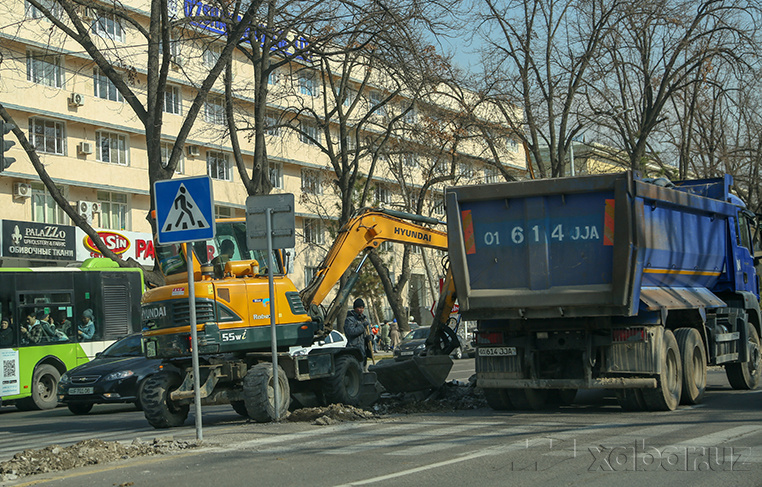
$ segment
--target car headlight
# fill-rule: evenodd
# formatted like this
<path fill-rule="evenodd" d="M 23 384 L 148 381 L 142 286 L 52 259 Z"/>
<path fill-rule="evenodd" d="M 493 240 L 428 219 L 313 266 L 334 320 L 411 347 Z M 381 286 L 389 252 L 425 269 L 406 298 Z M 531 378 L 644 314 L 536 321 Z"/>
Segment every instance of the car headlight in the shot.
<path fill-rule="evenodd" d="M 416 347 L 416 350 L 421 350 L 425 349 L 425 343 L 423 343 L 421 344 Z"/>
<path fill-rule="evenodd" d="M 70 382 L 70 378 L 67 371 L 60 377 L 59 382 L 60 383 L 68 383 Z"/>
<path fill-rule="evenodd" d="M 134 375 L 134 372 L 130 370 L 122 370 L 124 371 L 120 371 L 109 374 L 103 378 L 105 379 L 103 380 L 117 380 L 126 378 L 131 376 Z"/>

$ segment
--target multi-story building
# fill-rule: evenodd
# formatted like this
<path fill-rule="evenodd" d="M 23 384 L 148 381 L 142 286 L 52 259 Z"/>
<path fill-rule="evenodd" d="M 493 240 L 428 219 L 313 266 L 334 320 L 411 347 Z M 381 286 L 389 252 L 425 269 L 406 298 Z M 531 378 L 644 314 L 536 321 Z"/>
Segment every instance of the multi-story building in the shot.
<path fill-rule="evenodd" d="M 113 249 L 150 267 L 153 263 L 153 244 L 147 215 L 150 205 L 145 129 L 122 95 L 80 46 L 57 30 L 36 8 L 23 0 L 9 0 L 0 27 L 0 102 L 36 149 L 42 163 L 68 202 L 89 219 Z M 76 229 L 55 202 L 18 142 L 7 154 L 17 160 L 0 174 L 2 266 L 62 266 L 98 254 L 81 229 Z M 330 231 L 337 200 L 331 183 L 335 177 L 324 153 L 319 149 L 320 131 L 309 132 L 306 119 L 298 133 L 272 123 L 266 135 L 272 191 L 296 193 L 297 243 L 291 277 L 300 289 L 311 277 L 332 240 Z M 208 175 L 212 178 L 216 217 L 243 217 L 247 195 L 235 166 L 230 140 L 225 135 L 225 118 L 220 81 L 209 94 L 185 144 L 175 177 Z M 169 82 L 163 98 L 162 155 L 166 160 L 196 92 L 195 84 L 218 59 L 220 50 L 211 35 L 207 42 L 173 41 Z M 117 68 L 136 94 L 145 100 L 146 72 L 145 44 L 132 27 L 92 6 L 80 12 L 96 43 L 124 62 Z M 402 181 L 383 167 L 372 174 L 374 187 L 372 205 L 411 209 L 402 196 L 421 187 L 426 176 L 426 150 L 400 155 L 411 177 Z M 282 69 L 269 80 L 273 94 L 281 87 L 292 87 L 289 96 L 273 97 L 268 118 L 274 120 L 291 105 L 315 98 L 322 88 L 303 61 L 295 60 L 293 69 Z M 458 183 L 482 183 L 499 181 L 499 172 L 467 145 L 456 172 Z M 424 253 L 414 252 L 411 291 L 422 294 L 430 289 L 438 271 L 426 274 Z M 505 144 L 509 170 L 522 175 L 525 167 L 523 151 L 510 137 Z M 232 60 L 236 80 L 244 85 L 253 79 L 253 69 L 238 52 Z M 372 108 L 385 91 L 381 80 L 361 93 L 359 81 L 355 92 Z M 444 216 L 440 190 L 441 184 L 425 193 L 427 211 Z M 253 162 L 253 143 L 241 136 L 242 156 L 250 173 Z M 129 8 L 133 19 L 148 25 L 147 2 Z M 406 118 L 409 123 L 426 112 L 426 103 L 418 103 Z M 235 99 L 243 117 L 251 100 L 242 94 Z M 430 299 L 417 297 L 420 308 L 428 308 Z M 438 263 L 440 259 L 433 255 L 427 262 Z M 395 100 L 389 107 L 398 106 L 403 100 Z M 179 4 L 175 14 L 182 15 L 183 9 Z M 389 114 L 380 109 L 378 117 Z M 43 3 L 58 8 L 53 1 Z M 360 169 L 368 174 L 368 164 Z M 207 33 L 199 27 L 196 34 Z"/>

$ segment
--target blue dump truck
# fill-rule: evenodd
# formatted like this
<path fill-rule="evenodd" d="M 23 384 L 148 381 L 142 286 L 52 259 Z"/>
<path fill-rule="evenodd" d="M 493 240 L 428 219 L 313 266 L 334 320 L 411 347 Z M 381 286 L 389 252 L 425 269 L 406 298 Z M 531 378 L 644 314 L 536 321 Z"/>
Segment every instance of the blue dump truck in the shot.
<path fill-rule="evenodd" d="M 707 365 L 723 365 L 732 388 L 753 389 L 759 384 L 761 371 L 759 283 L 753 246 L 754 214 L 731 192 L 732 177 L 674 182 L 644 179 L 634 172 L 450 188 L 446 192 L 450 264 L 462 318 L 478 321 L 476 369 L 478 385 L 484 389 L 489 405 L 495 409 L 535 409 L 569 401 L 579 389 L 613 389 L 624 410 L 673 410 L 680 404 L 700 403 L 706 387 Z"/>

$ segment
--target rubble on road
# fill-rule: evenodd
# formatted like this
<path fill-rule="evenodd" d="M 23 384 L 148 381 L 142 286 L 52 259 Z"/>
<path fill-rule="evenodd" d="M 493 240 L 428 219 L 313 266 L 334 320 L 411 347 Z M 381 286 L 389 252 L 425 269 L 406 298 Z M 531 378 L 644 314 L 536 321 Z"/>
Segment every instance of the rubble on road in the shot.
<path fill-rule="evenodd" d="M 376 419 L 377 417 L 374 413 L 353 406 L 349 406 L 341 404 L 332 404 L 326 407 L 315 407 L 298 409 L 290 413 L 286 420 L 294 422 L 310 422 L 317 425 L 328 425 L 346 421 L 354 421 Z"/>
<path fill-rule="evenodd" d="M 442 387 L 427 395 L 415 393 L 393 395 L 383 394 L 380 400 L 371 407 L 374 412 L 380 415 L 395 414 L 406 414 L 432 412 L 446 412 L 484 408 L 488 406 L 482 390 L 476 386 L 476 376 L 474 375 L 466 382 L 455 380 L 445 383 Z"/>
<path fill-rule="evenodd" d="M 82 440 L 74 445 L 64 447 L 53 445 L 37 450 L 25 450 L 14 455 L 13 459 L 0 463 L 0 481 L 14 480 L 24 476 L 65 470 L 80 467 L 105 463 L 140 456 L 163 454 L 198 447 L 197 441 L 178 441 L 171 439 L 155 439 L 147 443 L 137 438 L 129 444 L 124 444 L 117 442 L 108 442 L 96 439 Z"/>

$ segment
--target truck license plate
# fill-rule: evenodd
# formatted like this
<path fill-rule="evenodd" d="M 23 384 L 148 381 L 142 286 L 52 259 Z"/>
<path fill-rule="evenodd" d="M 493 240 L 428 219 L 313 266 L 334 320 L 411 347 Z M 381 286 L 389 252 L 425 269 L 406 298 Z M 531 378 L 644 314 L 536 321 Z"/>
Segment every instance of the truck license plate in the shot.
<path fill-rule="evenodd" d="M 478 356 L 516 356 L 517 352 L 515 347 L 490 347 L 488 348 L 478 348 Z"/>
<path fill-rule="evenodd" d="M 70 388 L 68 392 L 69 392 L 70 395 L 80 395 L 93 394 L 95 388 L 91 387 L 76 387 L 74 388 Z"/>

